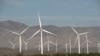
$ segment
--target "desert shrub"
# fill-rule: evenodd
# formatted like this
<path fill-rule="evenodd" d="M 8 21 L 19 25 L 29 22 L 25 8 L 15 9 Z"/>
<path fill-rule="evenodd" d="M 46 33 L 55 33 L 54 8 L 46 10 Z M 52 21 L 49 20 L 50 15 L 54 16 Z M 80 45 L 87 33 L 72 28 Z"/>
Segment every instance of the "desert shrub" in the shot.
<path fill-rule="evenodd" d="M 62 54 L 58 53 L 54 54 L 42 54 L 44 55 L 40 54 L 36 54 L 30 55 L 24 55 L 22 52 L 21 54 L 19 53 L 14 56 L 100 56 L 100 53 L 88 53 L 90 54 L 83 53 L 79 54 L 75 53 L 71 53 L 70 55 L 70 53 L 66 54 Z M 11 56 L 9 55 L 3 55 L 6 56 Z"/>
<path fill-rule="evenodd" d="M 19 53 L 17 54 L 15 55 L 17 56 L 24 56 L 23 53 Z"/>
<path fill-rule="evenodd" d="M 66 54 L 53 54 L 53 56 L 66 56 Z"/>

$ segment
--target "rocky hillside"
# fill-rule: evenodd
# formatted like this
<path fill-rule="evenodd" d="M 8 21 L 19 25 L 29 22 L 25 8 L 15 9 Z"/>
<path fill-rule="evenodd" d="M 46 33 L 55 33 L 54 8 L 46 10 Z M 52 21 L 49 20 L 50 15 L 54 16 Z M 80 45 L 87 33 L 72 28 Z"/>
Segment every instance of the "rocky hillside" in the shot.
<path fill-rule="evenodd" d="M 75 39 L 77 36 L 73 30 L 72 31 L 71 27 L 67 26 L 63 27 L 60 27 L 52 25 L 47 25 L 42 27 L 44 28 L 44 29 L 56 34 L 57 36 L 52 35 L 44 33 L 46 32 L 43 32 L 43 34 L 44 40 L 43 38 L 44 42 L 44 44 L 47 40 L 47 35 L 49 35 L 48 36 L 50 40 L 51 41 L 55 43 L 57 41 L 60 48 L 64 48 L 65 44 L 65 43 L 69 43 L 69 38 L 73 39 L 72 40 L 72 46 L 74 43 Z M 9 21 L 11 20 L 7 21 L 0 21 L 0 47 L 12 48 L 10 47 L 12 47 L 9 42 L 10 40 L 15 43 L 18 43 L 18 36 L 11 33 L 6 30 L 8 30 L 15 31 L 19 33 L 27 27 L 29 26 L 27 25 L 25 25 L 25 24 L 13 21 Z M 94 43 L 90 43 L 89 46 L 92 47 L 96 47 L 97 42 L 99 42 L 100 40 L 100 27 L 98 26 L 96 27 L 74 27 L 78 32 L 79 33 L 85 32 L 89 32 L 88 35 L 88 39 Z M 24 33 L 22 38 L 24 39 L 22 40 L 26 40 L 33 34 L 38 30 L 39 30 L 39 26 L 30 26 L 30 28 Z M 32 38 L 29 42 L 28 48 L 32 48 L 37 45 L 39 44 L 40 40 L 40 32 L 39 34 Z M 81 42 L 82 44 L 85 40 L 85 35 L 80 36 L 81 38 Z M 87 45 L 85 44 L 83 45 L 81 46 L 84 47 Z M 51 47 L 55 47 L 52 45 L 51 43 Z M 23 45 L 23 50 L 24 48 L 24 43 Z M 77 43 L 76 46 L 77 48 Z M 17 44 L 17 46 L 16 49 L 18 46 Z M 46 49 L 46 46 L 45 47 Z"/>

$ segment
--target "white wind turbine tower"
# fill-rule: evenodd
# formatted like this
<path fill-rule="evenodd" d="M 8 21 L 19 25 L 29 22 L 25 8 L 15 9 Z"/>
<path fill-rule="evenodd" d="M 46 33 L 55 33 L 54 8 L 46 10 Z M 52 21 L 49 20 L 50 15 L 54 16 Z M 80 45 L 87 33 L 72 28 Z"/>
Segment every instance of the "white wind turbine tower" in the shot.
<path fill-rule="evenodd" d="M 77 34 L 77 39 L 76 37 L 75 44 L 77 40 L 78 44 L 78 51 L 79 55 L 81 51 L 80 48 L 81 50 L 80 43 L 80 35 L 83 35 L 89 32 L 79 33 L 72 27 L 71 27 L 73 31 Z"/>
<path fill-rule="evenodd" d="M 39 12 L 38 14 L 39 24 L 40 28 L 33 36 L 33 37 L 39 33 L 40 31 L 41 39 L 41 54 L 43 54 L 43 32 L 55 35 L 55 34 L 52 33 L 48 31 L 43 29 L 42 27 L 42 23 L 41 22 Z M 32 37 L 28 39 L 29 41 Z"/>
<path fill-rule="evenodd" d="M 71 37 L 69 40 L 70 50 L 70 54 L 72 50 L 71 39 Z"/>
<path fill-rule="evenodd" d="M 98 53 L 100 53 L 100 43 L 97 44 L 98 48 Z"/>
<path fill-rule="evenodd" d="M 22 50 L 22 34 L 30 27 L 25 28 L 21 33 L 14 32 L 9 30 L 6 31 L 8 31 L 18 36 L 19 36 L 19 51 L 21 54 Z"/>
<path fill-rule="evenodd" d="M 15 49 L 15 47 L 17 44 L 12 42 L 10 39 L 9 43 L 12 45 L 12 49 Z"/>

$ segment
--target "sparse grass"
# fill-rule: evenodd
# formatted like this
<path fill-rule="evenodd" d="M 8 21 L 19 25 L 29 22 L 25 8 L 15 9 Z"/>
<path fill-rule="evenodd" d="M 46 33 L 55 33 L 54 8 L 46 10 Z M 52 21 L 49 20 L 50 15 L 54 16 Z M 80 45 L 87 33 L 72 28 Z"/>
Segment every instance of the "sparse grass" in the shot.
<path fill-rule="evenodd" d="M 19 53 L 17 54 L 15 55 L 17 56 L 24 56 L 23 53 Z"/>
<path fill-rule="evenodd" d="M 42 54 L 44 55 L 40 54 L 36 54 L 30 55 L 24 55 L 22 52 L 21 54 L 17 54 L 14 56 L 100 56 L 100 53 L 93 53 L 87 54 L 83 53 L 79 54 L 75 53 L 69 54 L 70 53 L 66 54 L 62 54 L 58 53 L 54 54 Z M 10 56 L 8 55 L 3 55 L 6 56 Z"/>

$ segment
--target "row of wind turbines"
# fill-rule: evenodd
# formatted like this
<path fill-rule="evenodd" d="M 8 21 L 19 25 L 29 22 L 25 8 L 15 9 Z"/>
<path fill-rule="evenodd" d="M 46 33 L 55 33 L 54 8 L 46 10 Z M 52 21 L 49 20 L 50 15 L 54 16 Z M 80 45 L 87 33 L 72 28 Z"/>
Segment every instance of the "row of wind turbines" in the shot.
<path fill-rule="evenodd" d="M 56 46 L 56 53 L 58 51 L 57 47 L 58 49 L 57 45 L 58 47 L 57 40 L 56 43 L 54 43 L 51 41 L 49 39 L 48 34 L 50 34 L 56 36 L 57 36 L 57 35 L 53 33 L 42 28 L 42 23 L 41 22 L 39 13 L 38 13 L 39 27 L 40 27 L 38 31 L 37 31 L 30 37 L 26 40 L 26 41 L 22 39 L 23 34 L 22 36 L 22 34 L 27 31 L 30 27 L 25 28 L 21 33 L 13 32 L 15 31 L 7 30 L 7 31 L 18 36 L 19 38 L 19 53 L 22 53 L 22 42 L 24 42 L 25 46 L 26 51 L 27 50 L 27 46 L 29 42 L 29 40 L 30 40 L 34 37 L 40 32 L 41 40 L 38 46 L 37 46 L 41 52 L 41 54 L 44 54 L 43 50 L 44 52 L 44 48 L 43 48 L 47 43 L 48 51 L 50 51 L 49 48 L 50 50 L 50 45 L 48 44 L 52 44 Z M 78 53 L 80 54 L 81 53 L 81 49 L 80 38 L 81 35 L 85 35 L 86 37 L 85 36 L 86 40 L 84 43 L 86 43 L 87 49 L 87 53 L 89 53 L 89 43 L 93 43 L 89 40 L 88 39 L 87 34 L 90 32 L 78 33 L 71 25 L 72 30 L 76 33 L 77 36 L 75 40 L 74 47 L 77 42 L 78 44 Z M 70 52 L 71 54 L 72 50 L 71 37 L 69 40 L 69 44 L 67 43 L 65 44 L 66 54 L 68 50 L 68 44 L 70 47 Z M 47 33 L 47 39 L 48 41 L 45 43 L 43 43 L 43 32 Z M 18 43 L 13 43 L 10 39 L 9 43 L 13 46 L 13 49 L 15 49 L 15 47 L 17 44 Z M 100 53 L 100 43 L 97 44 L 98 48 L 98 52 Z"/>

